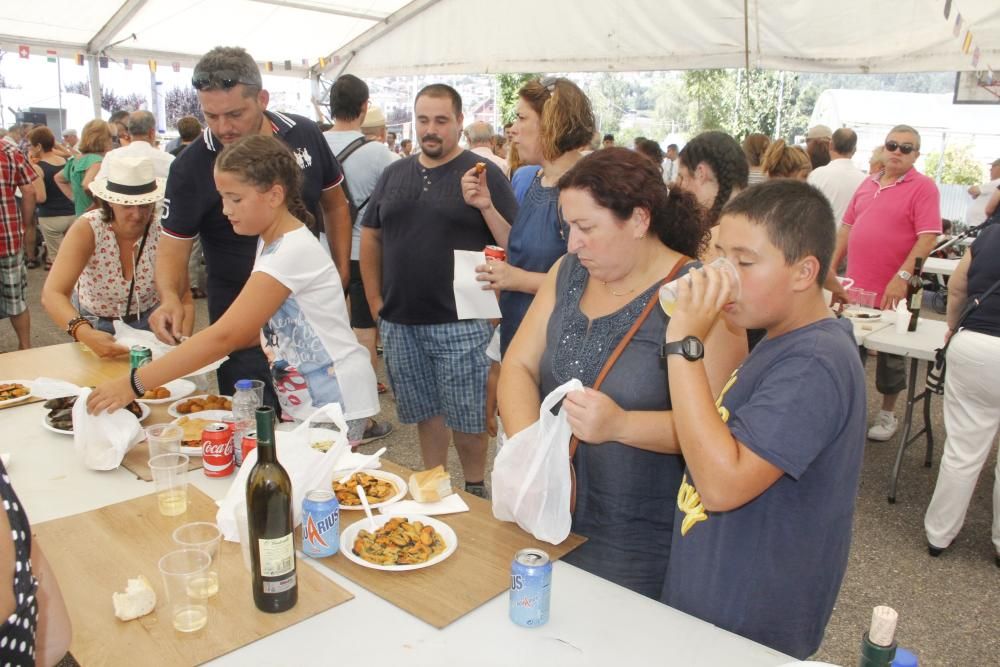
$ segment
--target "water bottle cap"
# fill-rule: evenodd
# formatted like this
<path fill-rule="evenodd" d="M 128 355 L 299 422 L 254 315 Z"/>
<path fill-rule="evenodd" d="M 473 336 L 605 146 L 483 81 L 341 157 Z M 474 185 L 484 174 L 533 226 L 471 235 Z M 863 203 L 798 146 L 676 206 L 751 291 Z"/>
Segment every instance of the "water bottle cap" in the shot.
<path fill-rule="evenodd" d="M 892 667 L 918 667 L 918 659 L 914 654 L 905 648 L 899 647 L 896 651 L 894 659 L 892 663 Z"/>
<path fill-rule="evenodd" d="M 236 390 L 251 390 L 253 386 L 252 381 L 248 379 L 241 379 L 236 382 L 235 385 Z"/>

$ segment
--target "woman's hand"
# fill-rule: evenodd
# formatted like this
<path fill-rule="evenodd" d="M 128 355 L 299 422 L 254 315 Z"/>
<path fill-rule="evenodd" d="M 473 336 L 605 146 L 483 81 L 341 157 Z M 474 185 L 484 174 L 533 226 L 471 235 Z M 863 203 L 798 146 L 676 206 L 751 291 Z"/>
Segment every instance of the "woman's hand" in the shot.
<path fill-rule="evenodd" d="M 104 411 L 113 412 L 126 406 L 136 398 L 131 386 L 130 377 L 126 376 L 103 383 L 91 392 L 87 400 L 87 409 L 89 414 L 96 415 Z"/>
<path fill-rule="evenodd" d="M 476 267 L 477 274 L 476 279 L 485 283 L 482 287 L 483 290 L 519 291 L 517 277 L 521 270 L 508 264 L 506 261 L 492 260 Z"/>
<path fill-rule="evenodd" d="M 116 343 L 114 337 L 110 334 L 84 325 L 80 327 L 77 332 L 78 340 L 83 343 L 99 357 L 103 359 L 111 359 L 129 354 L 129 349 Z"/>
<path fill-rule="evenodd" d="M 568 422 L 573 432 L 581 441 L 596 444 L 620 439 L 619 434 L 623 432 L 623 423 L 628 414 L 615 401 L 605 394 L 590 387 L 567 394 L 562 408 L 567 414 Z"/>
<path fill-rule="evenodd" d="M 475 166 L 464 174 L 461 180 L 462 193 L 466 203 L 482 211 L 490 209 L 493 205 L 487 181 L 486 170 L 478 173 Z"/>

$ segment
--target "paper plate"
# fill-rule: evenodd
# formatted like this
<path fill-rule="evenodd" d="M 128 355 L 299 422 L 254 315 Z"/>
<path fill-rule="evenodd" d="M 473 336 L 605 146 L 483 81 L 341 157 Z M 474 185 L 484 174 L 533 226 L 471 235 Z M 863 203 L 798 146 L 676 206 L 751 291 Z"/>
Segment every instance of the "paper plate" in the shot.
<path fill-rule="evenodd" d="M 396 487 L 397 491 L 394 495 L 383 501 L 376 503 L 370 503 L 370 508 L 374 510 L 389 505 L 398 501 L 405 497 L 408 488 L 406 482 L 400 477 L 390 472 L 377 469 L 363 469 L 358 471 L 369 475 L 373 477 L 391 482 Z M 340 510 L 359 510 L 363 512 L 364 508 L 361 504 L 348 506 L 340 503 Z M 349 471 L 347 470 L 342 470 L 333 473 L 332 479 L 336 481 Z"/>
<path fill-rule="evenodd" d="M 231 401 L 232 397 L 227 395 L 207 394 L 199 394 L 201 395 L 189 396 L 179 400 L 175 400 L 168 408 L 168 414 L 173 417 L 177 418 L 185 416 L 197 416 L 206 412 L 218 413 L 219 412 L 231 412 L 231 410 L 227 410 L 223 411 L 219 410 L 202 411 L 202 413 L 190 413 L 186 414 L 182 413 L 177 410 L 178 406 L 183 402 L 205 397 L 212 395 L 220 396 Z"/>
<path fill-rule="evenodd" d="M 27 394 L 18 397 L 2 400 L 0 400 L 0 407 L 11 405 L 24 401 L 32 396 L 32 389 L 30 385 L 25 384 L 9 380 L 0 380 L 0 385 L 9 384 L 17 384 L 28 390 Z"/>
<path fill-rule="evenodd" d="M 877 309 L 858 307 L 849 307 L 842 310 L 842 315 L 847 318 L 860 323 L 871 322 L 876 322 L 882 320 L 882 311 Z"/>
<path fill-rule="evenodd" d="M 354 554 L 352 550 L 353 543 L 359 531 L 363 529 L 369 530 L 369 523 L 366 517 L 348 526 L 342 530 L 340 544 L 340 551 L 348 560 L 370 569 L 395 572 L 416 570 L 432 566 L 450 557 L 457 548 L 457 536 L 452 528 L 446 524 L 434 518 L 421 515 L 403 515 L 411 522 L 418 521 L 425 525 L 431 525 L 442 538 L 446 545 L 445 551 L 423 563 L 407 565 L 380 565 L 369 562 Z M 383 515 L 374 516 L 375 526 L 380 527 L 395 517 Z"/>
<path fill-rule="evenodd" d="M 73 436 L 74 432 L 71 430 L 66 430 L 55 428 L 49 423 L 48 416 L 48 411 L 42 414 L 42 427 L 54 433 Z M 138 419 L 140 423 L 144 421 L 150 415 L 151 409 L 146 405 L 139 403 L 141 415 Z"/>
<path fill-rule="evenodd" d="M 191 381 L 183 379 L 178 379 L 167 383 L 163 386 L 170 391 L 170 396 L 160 399 L 145 399 L 141 398 L 137 399 L 138 402 L 153 405 L 175 402 L 188 396 L 196 389 L 196 385 Z"/>
<path fill-rule="evenodd" d="M 182 415 L 171 422 L 173 424 L 178 424 L 182 418 L 206 420 L 212 422 L 220 422 L 225 418 L 232 417 L 232 412 L 223 410 L 208 410 L 187 415 Z M 186 446 L 182 443 L 180 453 L 190 456 L 202 456 L 202 449 L 200 445 L 196 447 Z"/>

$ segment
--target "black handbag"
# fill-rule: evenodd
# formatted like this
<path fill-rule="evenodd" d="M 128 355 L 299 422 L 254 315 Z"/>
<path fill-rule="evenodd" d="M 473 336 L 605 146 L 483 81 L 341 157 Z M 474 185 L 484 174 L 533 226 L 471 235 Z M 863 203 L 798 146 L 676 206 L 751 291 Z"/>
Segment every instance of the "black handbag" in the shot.
<path fill-rule="evenodd" d="M 944 382 L 946 371 L 946 361 L 947 349 L 954 335 L 958 333 L 970 314 L 988 297 L 1000 286 L 1000 279 L 977 298 L 971 299 L 963 311 L 957 323 L 953 334 L 943 346 L 935 350 L 935 361 L 929 369 L 925 383 L 926 389 L 933 393 L 944 394 Z"/>

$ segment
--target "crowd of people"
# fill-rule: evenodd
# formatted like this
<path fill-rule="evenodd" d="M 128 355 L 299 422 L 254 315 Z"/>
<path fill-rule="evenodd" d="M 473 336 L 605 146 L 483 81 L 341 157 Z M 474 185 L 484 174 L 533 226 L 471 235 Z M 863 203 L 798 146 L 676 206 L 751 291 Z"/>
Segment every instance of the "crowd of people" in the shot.
<path fill-rule="evenodd" d="M 888 309 L 906 297 L 907 280 L 941 233 L 939 194 L 933 181 L 916 170 L 920 132 L 902 123 L 890 130 L 866 174 L 852 164 L 858 137 L 850 128 L 810 127 L 804 148 L 756 133 L 738 140 L 722 131 L 700 132 L 680 148 L 639 137 L 629 149 L 600 133 L 587 95 L 568 78 L 543 76 L 518 90 L 514 120 L 499 133 L 483 121 L 466 124 L 461 95 L 447 84 L 428 84 L 414 98 L 414 139 L 398 141 L 360 78 L 344 73 L 330 87 L 328 126 L 270 108 L 257 64 L 241 47 L 216 47 L 197 63 L 192 79 L 207 126 L 182 118 L 177 145 L 158 148 L 153 115 L 142 110 L 92 121 L 59 143 L 46 127 L 8 134 L 0 145 L 0 315 L 11 319 L 22 348 L 30 346 L 26 271 L 40 260 L 27 233 L 36 214 L 49 258 L 41 305 L 55 324 L 103 358 L 127 354 L 113 337 L 116 320 L 150 331 L 179 351 L 96 388 L 87 401 L 91 412 L 118 409 L 146 391 L 228 355 L 217 376 L 223 392 L 243 377 L 265 381 L 265 401 L 289 420 L 303 420 L 315 406 L 341 402 L 353 444 L 387 436 L 392 426 L 379 418 L 379 392 L 394 392 L 398 422 L 415 425 L 425 468 L 445 463 L 454 443 L 468 492 L 486 496 L 488 436 L 517 433 L 535 421 L 544 395 L 573 377 L 586 385 L 562 403 L 573 433 L 573 530 L 589 540 L 565 559 L 590 572 L 796 657 L 805 658 L 818 649 L 846 568 L 864 440 L 888 441 L 898 428 L 894 405 L 907 380 L 902 358 L 879 353 L 875 377 L 883 409 L 867 424 L 865 377 L 851 325 L 835 316 L 822 291 L 847 300 L 837 276 L 844 272 Z M 929 552 L 939 556 L 956 537 L 1000 419 L 987 368 L 1000 358 L 1000 298 L 992 299 L 955 332 L 946 397 L 948 440 L 939 483 L 926 517 Z M 1000 277 L 997 225 L 977 238 L 953 279 L 948 324 L 958 329 L 962 310 Z M 499 299 L 500 322 L 460 317 L 453 288 L 455 252 L 504 247 L 507 258 L 477 265 L 475 278 Z M 999 181 L 977 188 L 987 215 L 1000 206 Z M 210 326 L 195 333 L 193 298 L 206 295 Z M 658 308 L 659 287 L 682 276 L 675 304 Z M 994 545 L 1000 554 L 1000 485 L 995 493 Z M 376 371 L 384 359 L 388 388 L 377 382 Z"/>

